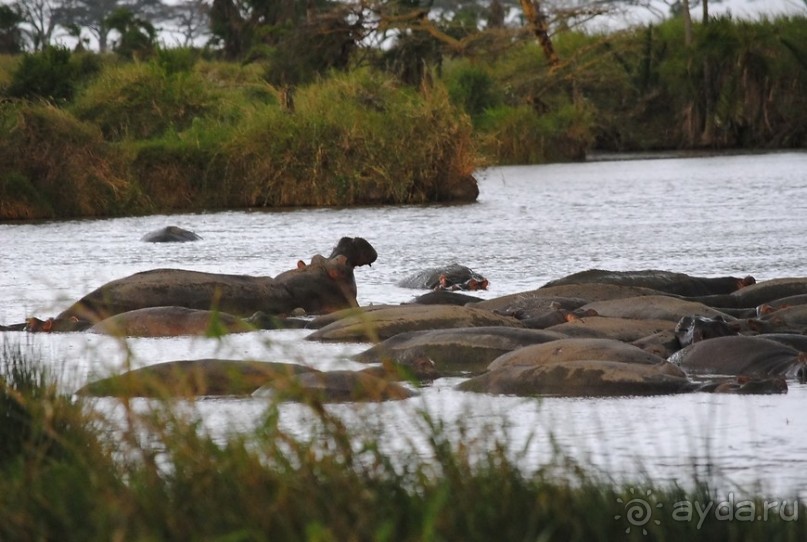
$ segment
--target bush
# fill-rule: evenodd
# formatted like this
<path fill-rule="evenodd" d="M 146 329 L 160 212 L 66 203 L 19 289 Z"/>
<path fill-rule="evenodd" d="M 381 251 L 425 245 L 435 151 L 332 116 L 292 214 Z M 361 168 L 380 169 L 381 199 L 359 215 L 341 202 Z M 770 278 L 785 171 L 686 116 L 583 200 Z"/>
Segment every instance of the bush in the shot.
<path fill-rule="evenodd" d="M 25 54 L 14 73 L 10 84 L 6 92 L 9 97 L 30 99 L 37 98 L 42 98 L 55 103 L 70 101 L 73 97 L 75 89 L 76 71 L 70 61 L 71 53 L 64 47 L 48 47 L 43 51 L 31 54 Z"/>
<path fill-rule="evenodd" d="M 129 184 L 123 176 L 125 160 L 104 142 L 97 128 L 77 120 L 64 111 L 51 105 L 19 102 L 2 104 L 0 108 L 0 130 L 8 136 L 0 139 L 0 179 L 4 179 L 0 189 L 4 192 L 2 208 L 4 218 L 25 218 L 101 216 L 123 212 L 133 202 Z"/>
<path fill-rule="evenodd" d="M 503 99 L 494 79 L 486 69 L 473 64 L 463 64 L 446 70 L 444 78 L 452 102 L 471 116 L 476 119 L 488 109 L 500 105 Z"/>
<path fill-rule="evenodd" d="M 169 74 L 161 65 L 157 62 L 124 64 L 108 68 L 77 98 L 71 110 L 78 118 L 98 126 L 108 140 L 117 141 L 125 139 L 147 139 L 160 136 L 169 130 L 182 130 L 188 127 L 196 116 L 203 114 L 212 108 L 216 96 L 196 73 L 182 71 Z"/>

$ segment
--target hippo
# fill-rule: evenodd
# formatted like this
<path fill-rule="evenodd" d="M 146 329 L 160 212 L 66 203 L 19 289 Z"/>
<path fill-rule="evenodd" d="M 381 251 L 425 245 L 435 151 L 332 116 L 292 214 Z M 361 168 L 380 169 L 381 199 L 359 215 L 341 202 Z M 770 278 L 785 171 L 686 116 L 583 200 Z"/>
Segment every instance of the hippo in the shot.
<path fill-rule="evenodd" d="M 671 355 L 667 360 L 683 368 L 686 372 L 695 374 L 702 373 L 725 375 L 779 376 L 802 379 L 806 376 L 807 354 L 781 343 L 763 338 L 740 335 L 734 336 L 718 337 L 692 344 Z"/>
<path fill-rule="evenodd" d="M 191 231 L 172 225 L 145 234 L 140 240 L 144 242 L 160 243 L 167 242 L 190 242 L 203 239 L 199 235 Z"/>
<path fill-rule="evenodd" d="M 542 317 L 549 312 L 558 310 L 573 311 L 589 303 L 588 299 L 556 296 L 538 296 L 525 293 L 524 295 L 518 294 L 490 300 L 482 300 L 469 306 L 491 310 L 496 313 L 513 317 L 523 321 Z"/>
<path fill-rule="evenodd" d="M 762 316 L 783 308 L 807 304 L 807 294 L 802 294 L 798 295 L 794 295 L 774 300 L 768 303 L 761 304 L 755 308 L 755 316 Z"/>
<path fill-rule="evenodd" d="M 526 346 L 566 338 L 562 334 L 538 330 L 534 330 L 500 326 L 476 327 L 415 331 L 400 333 L 354 356 L 353 360 L 364 363 L 382 363 L 389 360 L 396 364 L 408 366 L 415 360 L 425 357 L 431 360 L 437 373 L 441 376 L 457 376 L 483 372 L 492 361 L 501 355 Z"/>
<path fill-rule="evenodd" d="M 794 305 L 777 309 L 763 314 L 757 318 L 749 319 L 747 323 L 751 329 L 760 333 L 774 333 L 778 332 L 802 334 L 807 333 L 807 305 Z"/>
<path fill-rule="evenodd" d="M 632 342 L 662 331 L 673 331 L 676 323 L 669 320 L 647 319 L 613 318 L 595 316 L 577 319 L 546 328 L 546 330 L 562 333 L 570 337 L 610 338 L 626 342 Z"/>
<path fill-rule="evenodd" d="M 408 302 L 414 304 L 431 305 L 435 304 L 452 305 L 465 305 L 483 300 L 478 297 L 460 293 L 456 291 L 443 289 L 438 289 L 416 297 Z"/>
<path fill-rule="evenodd" d="M 692 384 L 682 371 L 668 362 L 656 364 L 628 363 L 620 361 L 575 359 L 568 361 L 552 361 L 530 365 L 511 365 L 503 366 L 467 380 L 457 385 L 456 390 L 522 396 L 550 395 L 555 396 L 618 396 L 671 394 L 691 391 Z"/>
<path fill-rule="evenodd" d="M 417 393 L 395 382 L 362 371 L 336 370 L 334 371 L 299 373 L 284 379 L 273 380 L 253 392 L 251 396 L 295 400 L 307 403 L 359 402 L 377 402 L 391 400 L 399 400 L 415 397 Z"/>
<path fill-rule="evenodd" d="M 454 263 L 446 266 L 427 269 L 398 282 L 398 286 L 406 288 L 426 289 L 469 290 L 484 290 L 488 288 L 489 282 L 486 278 L 467 267 Z"/>
<path fill-rule="evenodd" d="M 559 362 L 565 362 L 579 360 L 603 360 L 650 365 L 655 365 L 666 362 L 665 359 L 647 352 L 635 346 L 619 341 L 611 339 L 585 338 L 566 338 L 524 347 L 498 357 L 490 363 L 487 370 L 495 370 L 503 367 L 514 366 L 528 366 Z"/>
<path fill-rule="evenodd" d="M 548 287 L 571 284 L 597 283 L 649 288 L 658 292 L 689 297 L 725 294 L 729 294 L 747 286 L 755 284 L 755 280 L 751 275 L 743 278 L 729 277 L 701 277 L 667 271 L 654 270 L 615 271 L 596 269 L 590 269 L 548 282 L 543 286 Z"/>
<path fill-rule="evenodd" d="M 287 363 L 217 359 L 195 359 L 170 361 L 147 366 L 88 383 L 77 391 L 77 395 L 92 396 L 140 397 L 175 397 L 241 395 L 249 395 L 266 383 L 278 378 L 285 378 L 296 374 L 317 371 L 302 365 Z"/>
<path fill-rule="evenodd" d="M 565 307 L 569 310 L 580 307 L 591 302 L 625 298 L 647 295 L 659 295 L 658 291 L 647 288 L 595 283 L 586 283 L 584 284 L 567 284 L 549 287 L 545 286 L 537 289 L 516 293 L 485 300 L 474 304 L 475 307 L 493 311 L 506 311 L 523 307 L 535 306 L 539 309 L 545 308 L 553 301 L 567 299 L 585 301 L 576 307 Z M 563 305 L 567 302 L 560 301 Z"/>
<path fill-rule="evenodd" d="M 807 278 L 780 278 L 760 282 L 747 286 L 732 293 L 693 297 L 691 299 L 719 309 L 729 308 L 736 309 L 755 309 L 758 305 L 768 304 L 785 297 L 807 294 Z"/>
<path fill-rule="evenodd" d="M 765 333 L 763 334 L 756 335 L 756 337 L 775 341 L 784 344 L 801 352 L 807 352 L 807 335 L 787 333 Z"/>
<path fill-rule="evenodd" d="M 738 325 L 729 323 L 726 319 L 720 316 L 712 318 L 696 315 L 695 316 L 683 316 L 676 325 L 674 332 L 680 347 L 685 347 L 693 343 L 712 338 L 724 336 L 739 335 Z"/>
<path fill-rule="evenodd" d="M 628 343 L 645 351 L 666 359 L 671 355 L 681 349 L 681 345 L 678 338 L 673 330 L 662 330 Z"/>
<path fill-rule="evenodd" d="M 329 324 L 315 331 L 307 337 L 308 340 L 354 342 L 379 342 L 403 332 L 430 329 L 441 329 L 459 327 L 503 326 L 516 327 L 524 327 L 516 319 L 495 314 L 489 311 L 464 306 L 446 305 L 399 305 L 355 314 Z"/>
<path fill-rule="evenodd" d="M 685 316 L 703 316 L 711 318 L 723 318 L 728 320 L 733 318 L 713 308 L 698 302 L 690 301 L 666 295 L 649 295 L 600 301 L 589 303 L 579 308 L 583 310 L 589 309 L 595 311 L 599 316 L 639 319 L 652 319 L 678 321 Z"/>
<path fill-rule="evenodd" d="M 340 309 L 357 306 L 354 267 L 373 263 L 376 258 L 375 250 L 363 239 L 343 238 L 334 250 L 348 252 L 327 258 L 316 254 L 306 266 L 282 273 L 275 278 L 255 276 L 219 274 L 177 269 L 157 269 L 138 273 L 107 283 L 79 300 L 60 314 L 58 318 L 74 317 L 96 322 L 119 313 L 148 307 L 167 306 L 178 306 L 202 310 L 217 310 L 238 316 L 247 317 L 259 311 L 271 315 L 289 315 L 300 309 L 309 314 L 329 313 Z"/>
<path fill-rule="evenodd" d="M 729 379 L 720 379 L 700 384 L 692 391 L 749 395 L 776 394 L 785 394 L 788 390 L 788 386 L 786 380 L 782 377 L 755 377 L 744 375 L 740 375 L 735 378 Z"/>
<path fill-rule="evenodd" d="M 229 333 L 240 333 L 252 331 L 256 329 L 249 321 L 226 313 L 175 306 L 165 306 L 163 307 L 148 307 L 116 314 L 97 323 L 88 329 L 89 332 L 123 337 L 167 337 L 191 335 L 218 336 Z"/>

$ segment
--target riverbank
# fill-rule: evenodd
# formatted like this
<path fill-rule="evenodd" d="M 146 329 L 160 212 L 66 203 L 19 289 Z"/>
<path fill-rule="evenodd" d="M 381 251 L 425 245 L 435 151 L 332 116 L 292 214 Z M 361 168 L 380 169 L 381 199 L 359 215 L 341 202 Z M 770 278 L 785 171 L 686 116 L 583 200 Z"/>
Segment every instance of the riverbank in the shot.
<path fill-rule="evenodd" d="M 561 31 L 552 38 L 561 63 L 550 69 L 534 41 L 516 39 L 506 49 L 446 57 L 414 85 L 371 64 L 328 73 L 299 86 L 270 85 L 271 65 L 219 61 L 202 50 L 164 49 L 141 61 L 54 49 L 28 56 L 0 57 L 0 128 L 6 137 L 0 138 L 0 220 L 116 216 L 239 208 L 320 207 L 474 201 L 478 194 L 474 173 L 484 166 L 579 161 L 594 153 L 807 149 L 807 81 L 804 16 L 749 22 L 720 17 L 694 27 L 694 42 L 685 46 L 680 20 L 604 34 Z"/>
<path fill-rule="evenodd" d="M 491 437 L 457 442 L 451 435 L 469 428 L 448 428 L 424 411 L 420 423 L 427 449 L 391 454 L 373 439 L 370 422 L 362 432 L 348 431 L 338 416 L 314 402 L 309 405 L 313 437 L 302 438 L 282 430 L 277 403 L 268 402 L 260 423 L 253 429 L 216 439 L 206 432 L 193 405 L 159 401 L 144 403 L 123 399 L 117 406 L 119 423 L 111 421 L 86 401 L 60 394 L 53 375 L 24 347 L 4 342 L 0 367 L 0 403 L 7 414 L 0 419 L 0 535 L 1 539 L 122 540 L 234 539 L 241 540 L 518 540 L 530 539 L 597 540 L 660 538 L 702 540 L 804 539 L 807 528 L 805 504 L 787 496 L 768 498 L 737 492 L 721 494 L 702 483 L 691 489 L 653 483 L 620 487 L 587 467 L 556 456 L 556 463 L 528 474 L 518 468 L 510 444 Z"/>

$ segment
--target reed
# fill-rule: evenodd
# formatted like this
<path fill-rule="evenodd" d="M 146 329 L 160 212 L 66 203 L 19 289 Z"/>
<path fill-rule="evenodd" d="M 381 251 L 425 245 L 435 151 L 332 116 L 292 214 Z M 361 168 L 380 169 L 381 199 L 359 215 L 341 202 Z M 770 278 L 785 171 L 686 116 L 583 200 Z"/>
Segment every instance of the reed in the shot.
<path fill-rule="evenodd" d="M 802 540 L 807 532 L 804 503 L 793 503 L 787 516 L 773 514 L 765 521 L 721 521 L 710 514 L 704 521 L 663 518 L 626 530 L 625 502 L 637 496 L 631 489 L 558 455 L 555 462 L 531 473 L 518 466 L 518 451 L 509 448 L 506 439 L 465 427 L 449 426 L 423 411 L 420 423 L 427 450 L 385 452 L 372 431 L 378 422 L 350 428 L 334 413 L 312 400 L 308 436 L 293 436 L 280 425 L 280 404 L 269 402 L 260 422 L 252 429 L 215 437 L 208 432 L 192 403 L 172 400 L 144 402 L 124 398 L 100 404 L 66 394 L 30 349 L 6 341 L 0 365 L 0 540 L 475 540 L 577 540 L 650 539 Z M 654 490 L 639 496 L 651 505 L 718 498 L 706 483 L 689 490 L 646 481 L 642 486 Z"/>

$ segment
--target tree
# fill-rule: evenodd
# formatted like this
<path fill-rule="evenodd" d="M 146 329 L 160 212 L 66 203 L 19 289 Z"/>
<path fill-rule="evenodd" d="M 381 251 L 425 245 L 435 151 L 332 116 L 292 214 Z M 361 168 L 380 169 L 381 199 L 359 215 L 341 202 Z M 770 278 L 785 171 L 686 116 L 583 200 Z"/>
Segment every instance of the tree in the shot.
<path fill-rule="evenodd" d="M 22 32 L 19 26 L 23 19 L 20 13 L 10 6 L 4 5 L 0 5 L 0 54 L 16 54 L 22 52 L 23 48 L 23 39 Z"/>
<path fill-rule="evenodd" d="M 173 16 L 172 21 L 176 24 L 177 30 L 183 37 L 182 46 L 187 47 L 192 46 L 196 41 L 204 35 L 209 33 L 209 28 L 210 24 L 209 19 L 210 6 L 206 0 L 185 0 L 173 6 Z"/>
<path fill-rule="evenodd" d="M 57 5 L 53 2 L 49 0 L 18 0 L 15 5 L 16 10 L 23 20 L 25 24 L 22 28 L 24 33 L 28 36 L 33 50 L 38 51 L 44 50 L 51 45 L 51 40 L 58 23 L 58 16 L 55 12 Z"/>
<path fill-rule="evenodd" d="M 159 0 L 51 0 L 52 3 L 60 5 L 55 10 L 57 14 L 58 23 L 66 28 L 73 26 L 86 29 L 96 38 L 100 52 L 106 52 L 109 46 L 108 39 L 111 29 L 106 21 L 118 10 L 124 8 L 137 15 L 140 20 L 147 21 L 164 21 L 171 18 L 173 14 L 173 8 Z"/>
<path fill-rule="evenodd" d="M 114 48 L 117 53 L 125 57 L 144 56 L 150 54 L 153 50 L 157 32 L 154 26 L 148 21 L 137 16 L 127 8 L 121 8 L 113 12 L 103 23 L 111 30 L 117 31 L 120 37 Z"/>

